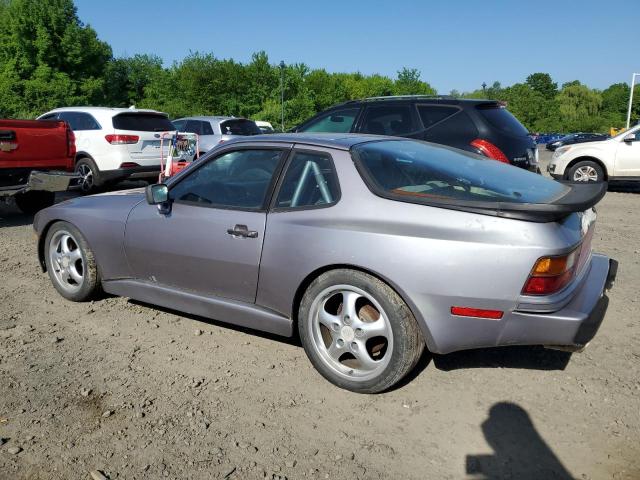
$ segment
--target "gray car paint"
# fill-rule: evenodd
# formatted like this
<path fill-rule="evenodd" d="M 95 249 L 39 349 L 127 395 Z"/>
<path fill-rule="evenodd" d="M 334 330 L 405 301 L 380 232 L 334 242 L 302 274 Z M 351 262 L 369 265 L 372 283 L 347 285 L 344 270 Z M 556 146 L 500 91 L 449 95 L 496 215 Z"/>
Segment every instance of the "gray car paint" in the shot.
<path fill-rule="evenodd" d="M 175 204 L 168 219 L 158 212 L 158 207 L 146 204 L 141 192 L 107 194 L 74 200 L 42 210 L 33 223 L 41 238 L 54 220 L 68 220 L 83 232 L 96 255 L 106 291 L 183 311 L 285 335 L 292 334 L 296 305 L 307 282 L 322 270 L 343 266 L 365 270 L 389 283 L 409 305 L 424 334 L 428 349 L 437 354 L 468 348 L 514 344 L 570 345 L 579 327 L 601 298 L 608 271 L 608 258 L 596 255 L 589 259 L 570 286 L 558 294 L 545 297 L 522 296 L 521 291 L 531 269 L 538 257 L 566 253 L 580 243 L 582 236 L 580 216 L 574 213 L 560 222 L 537 223 L 389 200 L 374 195 L 366 186 L 347 151 L 352 145 L 374 138 L 360 135 L 270 135 L 268 139 L 248 138 L 233 141 L 215 149 L 203 161 L 239 146 L 256 145 L 290 147 L 319 150 L 332 155 L 342 192 L 338 203 L 330 207 L 260 213 L 223 210 Z M 450 315 L 450 306 L 467 306 L 505 311 L 503 319 L 491 320 Z M 226 230 L 241 222 L 259 233 L 258 239 L 225 237 Z M 188 168 L 171 181 L 170 185 L 188 173 Z M 170 226 L 159 229 L 149 224 Z"/>

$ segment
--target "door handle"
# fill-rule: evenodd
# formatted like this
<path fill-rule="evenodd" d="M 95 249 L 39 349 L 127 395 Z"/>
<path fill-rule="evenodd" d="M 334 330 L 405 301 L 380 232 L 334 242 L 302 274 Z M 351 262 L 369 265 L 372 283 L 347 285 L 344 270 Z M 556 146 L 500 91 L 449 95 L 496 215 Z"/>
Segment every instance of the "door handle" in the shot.
<path fill-rule="evenodd" d="M 226 232 L 234 237 L 253 238 L 258 238 L 258 231 L 248 230 L 248 226 L 244 225 L 236 224 L 233 229 L 228 229 Z"/>

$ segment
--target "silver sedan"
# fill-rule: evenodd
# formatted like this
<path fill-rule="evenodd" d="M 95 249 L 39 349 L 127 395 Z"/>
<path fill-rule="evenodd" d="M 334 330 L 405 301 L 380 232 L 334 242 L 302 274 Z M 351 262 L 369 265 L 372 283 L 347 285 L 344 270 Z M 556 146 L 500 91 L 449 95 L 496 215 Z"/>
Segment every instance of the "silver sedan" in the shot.
<path fill-rule="evenodd" d="M 600 184 L 566 185 L 514 167 L 447 147 L 407 139 L 357 135 L 292 135 L 248 137 L 226 142 L 164 184 L 68 200 L 40 212 L 35 219 L 40 263 L 61 295 L 72 301 L 87 301 L 100 290 L 181 311 L 286 336 L 298 333 L 309 359 L 323 376 L 338 386 L 358 392 L 380 392 L 393 386 L 414 367 L 425 347 L 435 353 L 501 345 L 528 344 L 580 350 L 593 338 L 607 310 L 607 292 L 615 277 L 617 262 L 590 250 L 596 215 L 592 207 L 603 197 L 607 187 Z"/>

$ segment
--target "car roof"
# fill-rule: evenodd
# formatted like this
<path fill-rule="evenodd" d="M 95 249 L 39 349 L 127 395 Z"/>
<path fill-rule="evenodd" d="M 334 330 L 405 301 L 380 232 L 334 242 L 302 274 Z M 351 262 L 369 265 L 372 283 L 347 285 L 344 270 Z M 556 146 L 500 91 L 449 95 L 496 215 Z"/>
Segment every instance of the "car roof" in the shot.
<path fill-rule="evenodd" d="M 189 116 L 187 117 L 182 117 L 174 120 L 174 121 L 183 120 L 191 120 L 212 121 L 221 121 L 234 119 L 241 120 L 248 120 L 244 117 L 224 116 Z"/>
<path fill-rule="evenodd" d="M 67 111 L 100 114 L 109 114 L 112 116 L 125 112 L 134 113 L 155 113 L 165 115 L 167 113 L 151 109 L 124 108 L 106 107 L 76 106 L 78 107 L 62 107 L 51 110 L 45 113 L 63 112 Z"/>
<path fill-rule="evenodd" d="M 355 145 L 375 141 L 387 140 L 392 141 L 405 141 L 412 140 L 408 138 L 368 134 L 316 133 L 284 133 L 282 134 L 276 134 L 249 136 L 244 136 L 231 140 L 226 144 L 257 143 L 255 142 L 268 143 L 278 143 L 297 144 L 337 149 L 342 150 L 348 150 Z"/>
<path fill-rule="evenodd" d="M 444 95 L 399 95 L 395 96 L 387 96 L 369 97 L 358 99 L 350 100 L 329 108 L 339 107 L 364 103 L 389 102 L 396 102 L 409 101 L 413 102 L 418 101 L 427 101 L 430 103 L 439 103 L 451 105 L 467 105 L 496 104 L 501 102 L 497 100 L 483 99 L 474 99 L 460 98 Z"/>

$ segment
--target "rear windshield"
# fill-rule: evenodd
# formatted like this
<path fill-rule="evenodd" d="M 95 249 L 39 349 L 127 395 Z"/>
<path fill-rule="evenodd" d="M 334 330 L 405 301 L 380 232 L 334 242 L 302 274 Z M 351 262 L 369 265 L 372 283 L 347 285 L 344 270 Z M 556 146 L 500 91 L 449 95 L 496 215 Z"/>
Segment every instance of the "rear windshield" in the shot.
<path fill-rule="evenodd" d="M 493 160 L 449 148 L 416 141 L 404 140 L 371 142 L 355 146 L 352 150 L 354 158 L 363 171 L 365 179 L 374 192 L 400 200 L 422 203 L 431 199 L 437 202 L 450 201 L 534 203 L 547 203 L 558 199 L 570 190 L 567 186 L 529 171 Z"/>
<path fill-rule="evenodd" d="M 260 134 L 262 133 L 255 123 L 253 121 L 245 119 L 235 119 L 231 120 L 227 120 L 220 123 L 220 127 L 222 135 L 245 135 L 243 136 Z"/>
<path fill-rule="evenodd" d="M 114 128 L 119 130 L 142 131 L 173 131 L 175 128 L 166 115 L 151 113 L 124 113 L 114 116 L 112 120 Z"/>
<path fill-rule="evenodd" d="M 491 105 L 481 105 L 477 107 L 480 113 L 489 123 L 500 131 L 512 135 L 519 136 L 528 135 L 527 129 L 504 107 L 500 105 L 495 104 Z"/>

